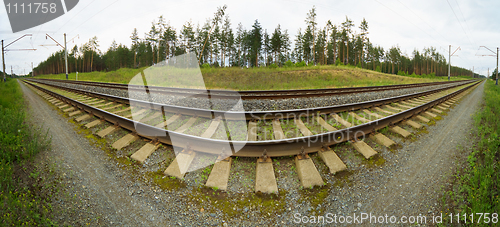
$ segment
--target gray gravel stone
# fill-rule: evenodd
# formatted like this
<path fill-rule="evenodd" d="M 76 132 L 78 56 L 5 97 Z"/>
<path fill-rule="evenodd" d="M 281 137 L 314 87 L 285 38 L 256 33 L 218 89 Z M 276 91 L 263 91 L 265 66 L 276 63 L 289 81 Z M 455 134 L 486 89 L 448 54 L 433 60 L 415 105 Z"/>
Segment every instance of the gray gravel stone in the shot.
<path fill-rule="evenodd" d="M 449 84 L 437 85 L 421 87 L 400 89 L 372 92 L 356 93 L 341 95 L 336 95 L 316 97 L 280 99 L 246 100 L 241 100 L 243 105 L 239 105 L 238 101 L 240 101 L 239 97 L 234 99 L 214 99 L 202 98 L 188 97 L 180 95 L 175 96 L 171 95 L 161 94 L 153 92 L 149 93 L 136 91 L 131 91 L 116 89 L 58 82 L 46 81 L 46 83 L 71 88 L 100 93 L 139 100 L 150 101 L 157 103 L 194 108 L 219 110 L 224 111 L 266 111 L 279 110 L 302 109 L 330 106 L 341 105 L 352 103 L 356 103 L 398 96 L 412 94 L 442 88 L 453 86 Z"/>

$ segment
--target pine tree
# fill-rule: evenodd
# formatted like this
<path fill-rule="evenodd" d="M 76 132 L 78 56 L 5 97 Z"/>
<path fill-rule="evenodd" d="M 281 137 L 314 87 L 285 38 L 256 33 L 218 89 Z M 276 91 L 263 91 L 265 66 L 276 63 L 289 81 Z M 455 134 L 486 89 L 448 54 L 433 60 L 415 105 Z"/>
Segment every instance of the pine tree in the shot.
<path fill-rule="evenodd" d="M 198 60 L 200 64 L 201 55 L 204 51 L 206 44 L 210 38 L 210 34 L 213 28 L 221 21 L 223 16 L 224 16 L 227 5 L 225 5 L 223 6 L 218 8 L 216 13 L 215 13 L 212 25 L 210 30 L 201 49 L 200 55 L 198 59 Z"/>
<path fill-rule="evenodd" d="M 159 18 L 157 23 L 156 26 L 158 30 L 157 31 L 157 59 L 156 63 L 159 63 L 160 59 L 161 59 L 160 52 L 162 38 L 162 34 L 164 33 L 166 26 L 165 20 L 164 19 L 162 14 Z"/>
<path fill-rule="evenodd" d="M 286 61 L 290 59 L 290 47 L 291 49 L 290 37 L 286 28 L 285 30 L 283 30 L 280 37 L 281 41 L 281 46 L 280 65 L 282 66 Z"/>
<path fill-rule="evenodd" d="M 165 46 L 165 59 L 167 59 L 174 56 L 176 45 L 175 45 L 177 40 L 176 31 L 170 24 L 170 22 L 168 22 L 165 27 L 162 35 L 161 38 L 164 42 Z"/>
<path fill-rule="evenodd" d="M 329 64 L 335 64 L 336 59 L 338 58 L 337 53 L 338 53 L 337 46 L 337 40 L 339 36 L 338 30 L 336 25 L 332 25 L 334 26 L 331 26 L 330 39 L 329 44 L 328 63 Z"/>
<path fill-rule="evenodd" d="M 191 21 L 189 21 L 184 24 L 180 34 L 181 48 L 182 49 L 184 53 L 194 52 L 195 50 L 195 33 L 193 30 L 193 26 Z"/>
<path fill-rule="evenodd" d="M 304 48 L 303 41 L 303 37 L 301 29 L 299 28 L 298 32 L 297 30 L 297 36 L 296 34 L 294 53 L 295 61 L 296 63 L 299 62 L 303 61 L 304 57 L 303 54 L 304 53 L 303 46 Z"/>
<path fill-rule="evenodd" d="M 97 55 L 97 51 L 99 46 L 98 41 L 96 36 L 95 36 L 89 40 L 89 45 L 91 52 L 90 70 L 91 71 L 93 71 L 94 55 Z"/>
<path fill-rule="evenodd" d="M 313 41 L 313 37 L 311 27 L 308 26 L 305 31 L 302 37 L 302 43 L 301 41 L 303 53 L 303 57 L 307 64 L 311 63 L 313 58 L 312 56 L 313 54 L 312 47 Z"/>
<path fill-rule="evenodd" d="M 245 64 L 246 54 L 246 47 L 247 33 L 245 29 L 241 23 L 239 23 L 237 28 L 236 41 L 235 46 L 236 44 L 236 51 L 237 65 L 241 67 L 243 67 Z"/>
<path fill-rule="evenodd" d="M 346 64 L 346 60 L 348 65 L 349 63 L 349 42 L 351 31 L 352 33 L 351 29 L 354 25 L 352 20 L 350 20 L 346 15 L 346 21 L 342 23 L 342 37 L 345 47 L 345 51 L 343 51 L 344 57 L 344 64 Z"/>
<path fill-rule="evenodd" d="M 153 20 L 149 33 L 148 33 L 145 34 L 146 38 L 146 42 L 147 40 L 152 50 L 152 62 L 149 64 L 153 64 L 155 59 L 154 52 L 155 54 L 156 45 L 159 39 L 158 40 L 159 33 L 160 35 L 158 28 L 157 30 L 157 25 Z"/>
<path fill-rule="evenodd" d="M 230 59 L 231 52 L 231 48 L 232 44 L 230 38 L 231 40 L 232 32 L 231 27 L 231 23 L 228 15 L 226 15 L 223 26 L 222 33 L 222 42 L 223 42 L 221 50 L 222 54 L 221 56 L 222 62 L 222 66 L 225 67 L 226 65 L 226 58 Z"/>
<path fill-rule="evenodd" d="M 308 44 L 312 44 L 312 48 L 307 48 L 312 51 L 313 51 L 313 53 L 309 53 L 309 56 L 311 56 L 314 63 L 316 63 L 315 54 L 316 34 L 317 27 L 316 16 L 316 10 L 314 5 L 313 8 L 308 12 L 307 17 L 305 21 L 307 25 L 306 34 L 310 35 L 311 36 L 307 38 Z"/>
<path fill-rule="evenodd" d="M 260 23 L 256 19 L 252 28 L 252 29 L 249 34 L 250 48 L 250 58 L 251 66 L 257 67 L 259 66 L 258 62 L 260 57 L 260 53 L 262 48 L 262 29 Z"/>
<path fill-rule="evenodd" d="M 210 20 L 207 20 L 200 30 L 198 30 L 197 34 L 197 44 L 198 48 L 199 60 L 201 64 L 208 63 L 208 58 L 209 52 L 208 50 L 211 45 L 211 43 L 205 43 L 206 40 L 208 40 L 208 35 L 211 29 L 210 22 Z M 206 46 L 204 50 L 203 47 L 205 44 Z M 202 48 L 203 49 L 203 53 L 202 50 Z"/>
<path fill-rule="evenodd" d="M 280 26 L 279 23 L 277 27 L 274 31 L 272 35 L 270 44 L 271 48 L 270 48 L 272 51 L 274 55 L 274 64 L 278 65 L 278 61 L 281 54 L 282 44 L 282 35 Z"/>
<path fill-rule="evenodd" d="M 139 40 L 138 33 L 136 28 L 134 28 L 134 29 L 131 36 L 130 37 L 132 41 L 132 44 L 131 49 L 134 53 L 133 69 L 134 67 L 135 69 L 137 65 L 136 62 L 137 54 L 137 50 L 139 42 Z"/>
<path fill-rule="evenodd" d="M 271 39 L 268 32 L 267 33 L 267 29 L 265 29 L 263 36 L 263 47 L 265 63 L 266 66 L 270 65 L 273 61 L 272 56 L 272 52 L 273 54 L 271 43 Z"/>
<path fill-rule="evenodd" d="M 361 42 L 359 58 L 359 62 L 361 62 L 361 67 L 363 67 L 364 48 L 365 43 L 367 40 L 367 35 L 369 34 L 368 29 L 368 24 L 365 19 L 364 17 L 361 23 L 359 28 L 360 28 L 361 33 L 360 34 Z"/>

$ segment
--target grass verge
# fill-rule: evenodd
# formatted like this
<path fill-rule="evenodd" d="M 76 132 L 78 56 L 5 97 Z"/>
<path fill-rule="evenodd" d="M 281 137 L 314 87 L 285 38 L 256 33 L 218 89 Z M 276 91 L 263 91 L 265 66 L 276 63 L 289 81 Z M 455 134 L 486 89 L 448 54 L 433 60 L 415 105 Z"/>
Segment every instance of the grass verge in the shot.
<path fill-rule="evenodd" d="M 23 105 L 23 95 L 19 85 L 16 80 L 9 80 L 5 83 L 0 83 L 0 120 L 0 217 L 2 225 L 9 226 L 51 226 L 55 224 L 50 218 L 51 207 L 48 199 L 42 198 L 36 190 L 38 182 L 38 173 L 33 167 L 33 159 L 39 152 L 49 148 L 51 142 L 41 130 L 30 126 L 26 121 L 26 115 Z"/>
<path fill-rule="evenodd" d="M 211 89 L 250 90 L 275 90 L 329 88 L 340 87 L 375 86 L 443 81 L 447 81 L 447 77 L 425 76 L 415 77 L 381 73 L 375 71 L 347 66 L 329 66 L 320 66 L 281 68 L 241 68 L 237 67 L 217 68 L 200 68 L 206 88 Z M 134 69 L 123 68 L 116 71 L 102 72 L 78 73 L 78 80 L 88 81 L 111 82 L 128 84 L 133 77 L 137 75 L 146 68 Z M 37 78 L 60 79 L 65 79 L 65 74 L 37 76 Z M 159 86 L 173 86 L 175 85 L 160 82 L 153 84 Z M 76 73 L 72 73 L 68 75 L 70 80 L 75 80 Z M 452 77 L 453 80 L 461 80 L 466 79 L 461 77 Z M 166 83 L 174 83 L 175 81 L 169 81 Z"/>
<path fill-rule="evenodd" d="M 499 222 L 498 218 L 498 214 L 500 210 L 500 146 L 500 120 L 498 116 L 500 112 L 500 87 L 494 85 L 493 81 L 487 81 L 485 85 L 484 94 L 484 103 L 481 109 L 474 115 L 477 137 L 477 144 L 467 158 L 466 168 L 457 173 L 452 183 L 445 191 L 442 201 L 444 204 L 443 210 L 445 210 L 447 223 L 460 223 L 466 226 L 497 226 Z M 474 223 L 470 222 L 474 217 Z M 452 218 L 449 214 L 453 214 Z"/>

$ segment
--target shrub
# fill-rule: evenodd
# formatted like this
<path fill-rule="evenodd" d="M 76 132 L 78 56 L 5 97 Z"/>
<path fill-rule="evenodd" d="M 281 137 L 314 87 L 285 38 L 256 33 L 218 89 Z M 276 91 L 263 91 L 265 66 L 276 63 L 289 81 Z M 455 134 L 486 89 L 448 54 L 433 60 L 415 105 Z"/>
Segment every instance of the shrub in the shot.
<path fill-rule="evenodd" d="M 341 58 L 337 58 L 335 62 L 335 65 L 339 66 L 340 64 L 340 66 L 343 65 L 344 65 L 340 59 Z"/>
<path fill-rule="evenodd" d="M 303 67 L 307 66 L 306 62 L 304 61 L 300 61 L 302 62 L 298 62 L 294 65 L 297 67 Z"/>
<path fill-rule="evenodd" d="M 294 67 L 295 65 L 291 60 L 287 60 L 289 61 L 286 61 L 284 66 L 287 67 Z"/>

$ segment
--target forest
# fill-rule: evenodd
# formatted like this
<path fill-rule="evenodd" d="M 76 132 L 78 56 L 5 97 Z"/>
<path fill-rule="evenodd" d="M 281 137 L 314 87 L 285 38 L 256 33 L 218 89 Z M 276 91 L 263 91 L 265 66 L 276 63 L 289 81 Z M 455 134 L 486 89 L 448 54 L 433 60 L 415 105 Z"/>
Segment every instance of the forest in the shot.
<path fill-rule="evenodd" d="M 295 38 L 290 36 L 287 29 L 283 28 L 278 24 L 273 31 L 264 30 L 257 19 L 248 30 L 240 22 L 234 31 L 229 16 L 224 14 L 226 6 L 219 8 L 212 18 L 207 19 L 202 25 L 188 21 L 178 30 L 171 25 L 163 16 L 152 22 L 149 30 L 141 39 L 136 27 L 132 32 L 130 38 L 132 42 L 130 47 L 114 42 L 104 53 L 99 48 L 99 41 L 95 36 L 79 47 L 75 46 L 68 50 L 68 72 L 112 71 L 122 68 L 137 68 L 149 66 L 178 55 L 190 52 L 194 52 L 199 58 L 200 67 L 302 67 L 310 65 L 349 65 L 392 74 L 407 75 L 412 74 L 425 75 L 447 76 L 448 68 L 446 58 L 431 47 L 420 50 L 415 49 L 410 56 L 402 53 L 400 47 L 396 45 L 387 50 L 370 42 L 368 22 L 364 19 L 356 26 L 354 22 L 346 16 L 345 21 L 336 24 L 329 20 L 321 26 L 317 20 L 316 7 L 311 8 L 305 18 L 305 29 L 300 28 L 296 33 Z M 34 69 L 35 75 L 65 73 L 63 49 L 51 55 Z M 451 76 L 471 76 L 472 72 L 467 69 L 451 66 Z"/>

